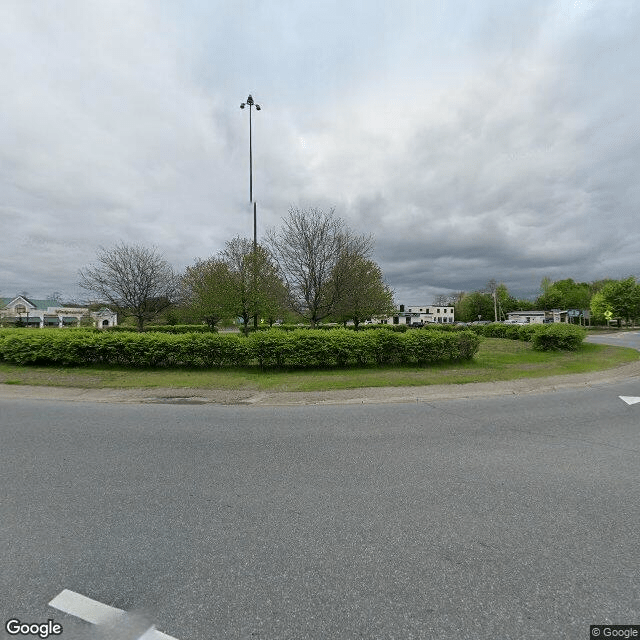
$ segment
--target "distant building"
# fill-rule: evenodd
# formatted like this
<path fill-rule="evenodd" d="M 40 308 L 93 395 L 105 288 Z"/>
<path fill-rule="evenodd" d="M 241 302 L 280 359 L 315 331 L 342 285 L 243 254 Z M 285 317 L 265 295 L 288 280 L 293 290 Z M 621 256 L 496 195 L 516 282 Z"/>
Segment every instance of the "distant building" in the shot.
<path fill-rule="evenodd" d="M 541 324 L 545 322 L 563 323 L 567 323 L 569 315 L 568 311 L 555 309 L 550 311 L 537 310 L 531 311 L 513 311 L 507 313 L 508 321 L 526 324 Z"/>
<path fill-rule="evenodd" d="M 405 307 L 405 305 L 400 305 L 398 312 L 382 321 L 388 324 L 403 324 L 416 326 L 420 326 L 426 324 L 452 324 L 454 321 L 454 306 L 422 305 L 413 305 Z"/>
<path fill-rule="evenodd" d="M 77 326 L 88 323 L 99 328 L 104 328 L 117 325 L 117 314 L 105 307 L 97 311 L 91 311 L 85 307 L 64 307 L 54 300 L 34 300 L 21 296 L 12 299 L 0 298 L 0 322 L 4 325 L 20 325 L 37 328 L 52 327 L 56 328 Z"/>

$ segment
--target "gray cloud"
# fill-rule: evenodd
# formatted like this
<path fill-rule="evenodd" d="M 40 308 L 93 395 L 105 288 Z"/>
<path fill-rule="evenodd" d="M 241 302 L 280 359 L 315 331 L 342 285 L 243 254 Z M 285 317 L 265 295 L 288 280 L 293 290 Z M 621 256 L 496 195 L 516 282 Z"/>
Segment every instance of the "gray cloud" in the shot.
<path fill-rule="evenodd" d="M 429 302 L 435 293 L 480 288 L 492 277 L 505 282 L 517 295 L 534 296 L 543 276 L 581 280 L 640 275 L 636 258 L 640 152 L 638 10 L 632 2 L 557 2 L 339 2 L 308 5 L 293 2 L 255 3 L 252 8 L 193 0 L 184 3 L 63 0 L 55 5 L 13 0 L 0 6 L 0 76 L 6 95 L 0 107 L 0 176 L 3 249 L 0 255 L 0 292 L 7 296 L 24 289 L 41 296 L 55 289 L 75 293 L 77 269 L 92 261 L 97 247 L 122 240 L 156 244 L 178 269 L 219 250 L 232 235 L 252 233 L 248 188 L 248 116 L 237 107 L 251 91 L 264 108 L 254 118 L 254 182 L 260 233 L 277 223 L 291 205 L 336 209 L 356 230 L 376 235 L 376 257 L 403 302 Z"/>

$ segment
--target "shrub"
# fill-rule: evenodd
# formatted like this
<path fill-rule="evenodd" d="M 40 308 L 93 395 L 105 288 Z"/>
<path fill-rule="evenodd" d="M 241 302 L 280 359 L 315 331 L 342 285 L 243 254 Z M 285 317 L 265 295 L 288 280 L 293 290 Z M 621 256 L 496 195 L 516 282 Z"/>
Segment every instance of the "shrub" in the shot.
<path fill-rule="evenodd" d="M 144 328 L 146 332 L 158 332 L 175 334 L 192 333 L 217 333 L 217 328 L 202 324 L 188 324 L 186 325 L 150 325 Z"/>
<path fill-rule="evenodd" d="M 405 347 L 407 334 L 403 334 L 390 330 L 380 330 L 372 334 L 374 354 L 376 364 L 391 364 L 406 361 L 406 351 Z"/>
<path fill-rule="evenodd" d="M 17 364 L 39 364 L 77 366 L 100 363 L 134 367 L 164 367 L 181 366 L 206 368 L 232 366 L 239 367 L 258 364 L 261 368 L 289 366 L 304 368 L 403 363 L 427 364 L 446 360 L 469 359 L 476 353 L 480 339 L 471 331 L 425 331 L 395 332 L 389 327 L 385 330 L 356 332 L 340 329 L 325 332 L 300 329 L 291 332 L 276 330 L 256 332 L 247 337 L 236 334 L 199 333 L 115 332 L 78 329 L 71 330 L 49 329 L 30 331 L 19 329 L 0 329 L 0 359 Z"/>
<path fill-rule="evenodd" d="M 481 339 L 477 334 L 467 331 L 463 331 L 456 334 L 457 349 L 457 353 L 455 357 L 452 357 L 453 360 L 471 360 L 478 351 Z"/>
<path fill-rule="evenodd" d="M 544 330 L 538 330 L 532 334 L 532 341 L 534 349 L 547 351 L 556 350 L 577 350 L 580 346 L 586 335 L 586 331 L 577 325 L 564 324 L 552 324 L 544 326 Z"/>
<path fill-rule="evenodd" d="M 251 356 L 257 360 L 261 368 L 273 366 L 283 366 L 290 358 L 293 343 L 291 337 L 292 334 L 287 331 L 271 330 L 273 331 L 261 331 L 251 334 L 248 339 Z"/>
<path fill-rule="evenodd" d="M 499 338 L 516 339 L 532 342 L 534 348 L 540 350 L 576 350 L 582 342 L 586 334 L 584 329 L 575 325 L 561 323 L 551 324 L 528 324 L 522 325 L 497 323 L 482 325 L 471 325 L 467 328 L 476 334 L 492 338 Z"/>
<path fill-rule="evenodd" d="M 290 364 L 294 366 L 308 368 L 321 367 L 325 367 L 331 364 L 330 350 L 328 348 L 328 336 L 322 332 L 316 331 L 303 330 L 290 333 L 291 341 L 291 347 Z"/>
<path fill-rule="evenodd" d="M 467 327 L 461 325 L 442 323 L 427 323 L 420 327 L 423 330 L 451 331 L 456 331 L 467 330 Z"/>
<path fill-rule="evenodd" d="M 533 337 L 536 332 L 545 331 L 546 325 L 540 324 L 525 324 L 523 325 L 515 325 L 518 330 L 518 340 L 533 342 Z"/>

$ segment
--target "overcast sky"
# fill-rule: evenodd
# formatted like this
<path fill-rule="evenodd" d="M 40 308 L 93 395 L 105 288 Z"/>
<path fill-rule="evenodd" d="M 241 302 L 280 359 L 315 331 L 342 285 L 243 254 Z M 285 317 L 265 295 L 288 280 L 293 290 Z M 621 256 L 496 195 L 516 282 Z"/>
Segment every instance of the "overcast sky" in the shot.
<path fill-rule="evenodd" d="M 249 201 L 249 114 L 239 108 L 250 92 L 263 109 L 253 113 L 254 198 L 257 202 L 259 238 L 293 207 L 333 209 L 354 231 L 375 235 L 375 257 L 401 304 L 431 303 L 436 294 L 478 289 L 493 277 L 520 297 L 535 297 L 542 278 L 588 280 L 640 274 L 640 4 L 635 0 L 161 0 L 1 0 L 0 5 L 0 214 L 1 226 L 0 295 L 11 296 L 25 289 L 36 299 L 57 290 L 74 299 L 89 296 L 78 287 L 78 269 L 94 261 L 96 249 L 122 241 L 156 245 L 177 270 L 216 253 L 235 235 L 253 236 L 252 211 Z"/>

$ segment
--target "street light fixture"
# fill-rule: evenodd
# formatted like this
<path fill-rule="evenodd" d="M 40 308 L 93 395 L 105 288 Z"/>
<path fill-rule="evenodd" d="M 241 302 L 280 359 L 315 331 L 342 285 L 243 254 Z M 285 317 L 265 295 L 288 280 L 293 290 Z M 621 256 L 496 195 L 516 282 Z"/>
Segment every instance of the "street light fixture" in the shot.
<path fill-rule="evenodd" d="M 255 107 L 257 111 L 261 110 L 260 105 L 255 102 L 251 95 L 249 95 L 245 103 L 241 103 L 240 108 L 243 109 L 247 106 L 249 107 L 249 158 L 250 180 L 250 203 L 253 203 L 254 223 L 254 251 L 257 247 L 257 236 L 256 213 L 256 204 L 253 200 L 252 187 L 252 108 Z"/>
<path fill-rule="evenodd" d="M 257 277 L 256 268 L 257 244 L 257 223 L 256 204 L 253 200 L 253 195 L 252 190 L 253 186 L 252 173 L 252 108 L 255 107 L 257 111 L 261 110 L 260 104 L 256 104 L 250 93 L 245 103 L 241 103 L 240 108 L 243 109 L 247 106 L 249 107 L 249 152 L 250 194 L 250 203 L 253 203 L 253 246 L 254 250 L 253 263 L 253 269 L 254 287 L 255 289 Z M 254 329 L 257 329 L 258 319 L 257 313 L 253 316 L 254 325 Z"/>

